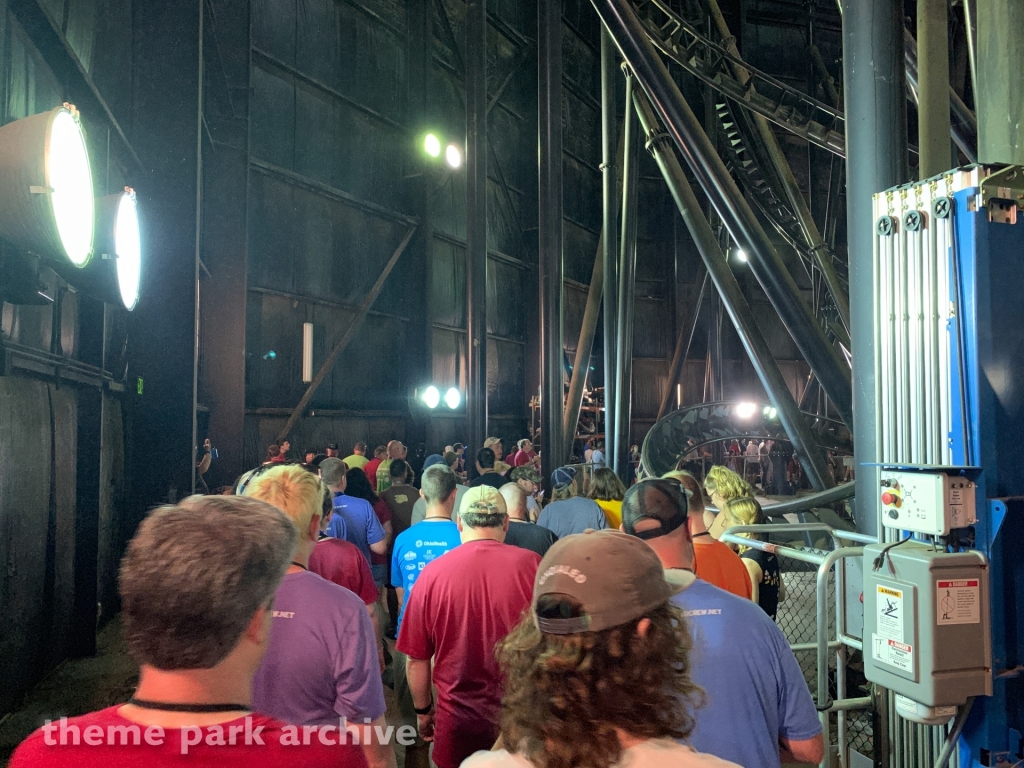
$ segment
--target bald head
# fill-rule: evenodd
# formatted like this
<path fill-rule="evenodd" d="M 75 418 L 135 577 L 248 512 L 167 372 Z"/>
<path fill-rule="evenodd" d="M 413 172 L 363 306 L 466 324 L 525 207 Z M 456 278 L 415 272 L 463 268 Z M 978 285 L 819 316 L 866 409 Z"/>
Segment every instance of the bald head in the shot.
<path fill-rule="evenodd" d="M 387 456 L 391 459 L 404 459 L 406 455 L 407 451 L 406 447 L 398 440 L 391 440 L 387 446 Z"/>
<path fill-rule="evenodd" d="M 529 521 L 529 517 L 527 507 L 527 495 L 523 488 L 516 482 L 504 484 L 499 490 L 506 503 L 508 516 L 511 519 L 515 519 Z"/>

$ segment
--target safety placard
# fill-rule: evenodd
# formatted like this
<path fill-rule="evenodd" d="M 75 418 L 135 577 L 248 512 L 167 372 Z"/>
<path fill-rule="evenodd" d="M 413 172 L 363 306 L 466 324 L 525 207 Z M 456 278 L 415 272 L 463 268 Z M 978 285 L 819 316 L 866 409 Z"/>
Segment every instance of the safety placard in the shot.
<path fill-rule="evenodd" d="M 960 580 L 936 580 L 936 625 L 947 625 L 980 623 L 981 617 L 981 603 L 980 584 L 979 579 L 964 579 Z"/>
<path fill-rule="evenodd" d="M 909 673 L 914 673 L 913 658 L 914 651 L 912 646 L 889 638 L 882 637 L 877 634 L 872 634 L 873 643 L 872 652 L 872 657 L 879 662 L 887 664 Z"/>
<path fill-rule="evenodd" d="M 879 636 L 899 641 L 904 641 L 903 627 L 904 609 L 904 592 L 900 589 L 878 585 L 876 597 L 876 629 Z"/>

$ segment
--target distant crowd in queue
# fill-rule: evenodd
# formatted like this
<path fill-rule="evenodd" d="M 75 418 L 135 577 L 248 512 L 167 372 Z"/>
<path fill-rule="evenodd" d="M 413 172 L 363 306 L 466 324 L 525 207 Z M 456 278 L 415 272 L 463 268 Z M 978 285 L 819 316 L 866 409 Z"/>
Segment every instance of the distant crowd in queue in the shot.
<path fill-rule="evenodd" d="M 476 454 L 468 484 L 461 444 L 425 458 L 418 484 L 403 444 L 395 439 L 369 457 L 364 442 L 342 459 L 335 444 L 289 464 L 287 443 L 272 446 L 263 465 L 241 477 L 230 495 L 194 497 L 153 511 L 140 526 L 121 565 L 120 586 L 128 648 L 140 667 L 140 685 L 128 703 L 42 727 L 16 750 L 11 766 L 122 765 L 156 768 L 183 761 L 231 766 L 395 766 L 399 750 L 408 768 L 525 768 L 707 766 L 781 767 L 782 762 L 819 762 L 825 749 L 817 712 L 792 651 L 773 619 L 784 594 L 775 555 L 719 541 L 725 529 L 764 520 L 752 489 L 735 471 L 713 466 L 702 484 L 682 470 L 626 487 L 610 468 L 596 466 L 585 490 L 573 466 L 553 471 L 549 501 L 542 506 L 538 457 L 527 439 L 503 458 L 502 440 L 491 437 Z M 95 744 L 72 737 L 92 731 L 130 735 L 126 742 Z M 131 728 L 159 728 L 161 744 L 131 742 Z M 398 712 L 387 723 L 384 686 L 394 688 Z M 719 513 L 705 507 L 705 491 Z"/>

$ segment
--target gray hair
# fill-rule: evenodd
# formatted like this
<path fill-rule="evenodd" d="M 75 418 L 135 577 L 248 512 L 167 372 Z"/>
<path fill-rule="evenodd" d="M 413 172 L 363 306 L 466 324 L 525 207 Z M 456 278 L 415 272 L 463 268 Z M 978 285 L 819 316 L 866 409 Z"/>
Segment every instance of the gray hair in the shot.
<path fill-rule="evenodd" d="M 525 516 L 527 508 L 527 496 L 525 491 L 516 481 L 502 486 L 499 491 L 505 500 L 510 518 L 515 513 L 519 516 Z"/>
<path fill-rule="evenodd" d="M 271 602 L 297 547 L 297 533 L 289 517 L 273 506 L 257 499 L 235 496 L 192 496 L 175 505 L 157 508 L 143 521 L 129 544 L 120 568 L 119 581 L 125 635 L 129 652 L 136 662 L 167 670 L 212 668 L 228 656 L 258 609 Z"/>
<path fill-rule="evenodd" d="M 447 500 L 456 487 L 456 476 L 449 466 L 441 464 L 436 464 L 423 471 L 421 486 L 425 502 L 429 506 L 441 503 Z"/>
<path fill-rule="evenodd" d="M 324 483 L 328 486 L 334 486 L 339 484 L 345 477 L 349 469 L 347 465 L 340 459 L 334 457 L 323 460 L 319 466 L 320 476 Z"/>
<path fill-rule="evenodd" d="M 486 528 L 497 528 L 503 526 L 508 516 L 493 504 L 483 501 L 477 501 L 467 505 L 463 505 L 459 512 L 460 517 L 464 526 L 475 529 Z"/>

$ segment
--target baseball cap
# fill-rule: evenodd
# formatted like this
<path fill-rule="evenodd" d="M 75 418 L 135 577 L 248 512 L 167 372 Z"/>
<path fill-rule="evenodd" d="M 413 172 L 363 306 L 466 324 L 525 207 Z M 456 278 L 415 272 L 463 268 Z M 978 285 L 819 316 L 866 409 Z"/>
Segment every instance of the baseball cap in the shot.
<path fill-rule="evenodd" d="M 472 487 L 463 494 L 459 509 L 460 514 L 469 510 L 471 506 L 477 506 L 480 511 L 497 511 L 503 514 L 507 514 L 507 506 L 503 496 L 492 486 L 481 485 L 476 487 Z"/>
<path fill-rule="evenodd" d="M 435 453 L 435 454 L 428 455 L 424 461 L 423 468 L 424 470 L 432 466 L 439 464 L 444 464 L 445 460 L 443 456 Z"/>
<path fill-rule="evenodd" d="M 661 562 L 653 550 L 637 538 L 612 530 L 602 530 L 566 536 L 552 545 L 540 563 L 535 580 L 532 610 L 538 629 L 545 633 L 559 635 L 598 631 L 628 623 L 657 608 L 682 589 L 682 585 L 671 585 L 667 582 Z M 542 618 L 537 616 L 537 603 L 541 595 L 565 595 L 581 603 L 583 616 L 570 618 Z"/>
<path fill-rule="evenodd" d="M 554 470 L 551 477 L 553 486 L 557 491 L 572 484 L 576 475 L 576 471 L 574 467 L 565 466 Z"/>
<path fill-rule="evenodd" d="M 687 523 L 688 517 L 688 500 L 684 487 L 675 479 L 651 479 L 636 484 L 627 490 L 622 503 L 622 524 L 625 532 L 640 539 L 647 540 L 666 535 Z M 644 519 L 656 520 L 660 522 L 660 527 L 638 532 L 635 528 L 636 523 Z"/>
<path fill-rule="evenodd" d="M 512 469 L 509 475 L 509 479 L 514 482 L 521 480 L 527 480 L 536 484 L 541 483 L 541 475 L 532 467 L 524 465 Z"/>
<path fill-rule="evenodd" d="M 502 443 L 501 439 L 497 437 L 490 437 L 485 440 L 483 447 L 486 448 L 491 448 L 495 445 Z"/>
<path fill-rule="evenodd" d="M 333 450 L 337 450 L 338 448 L 338 444 L 336 443 L 331 443 L 326 446 L 329 449 Z"/>

